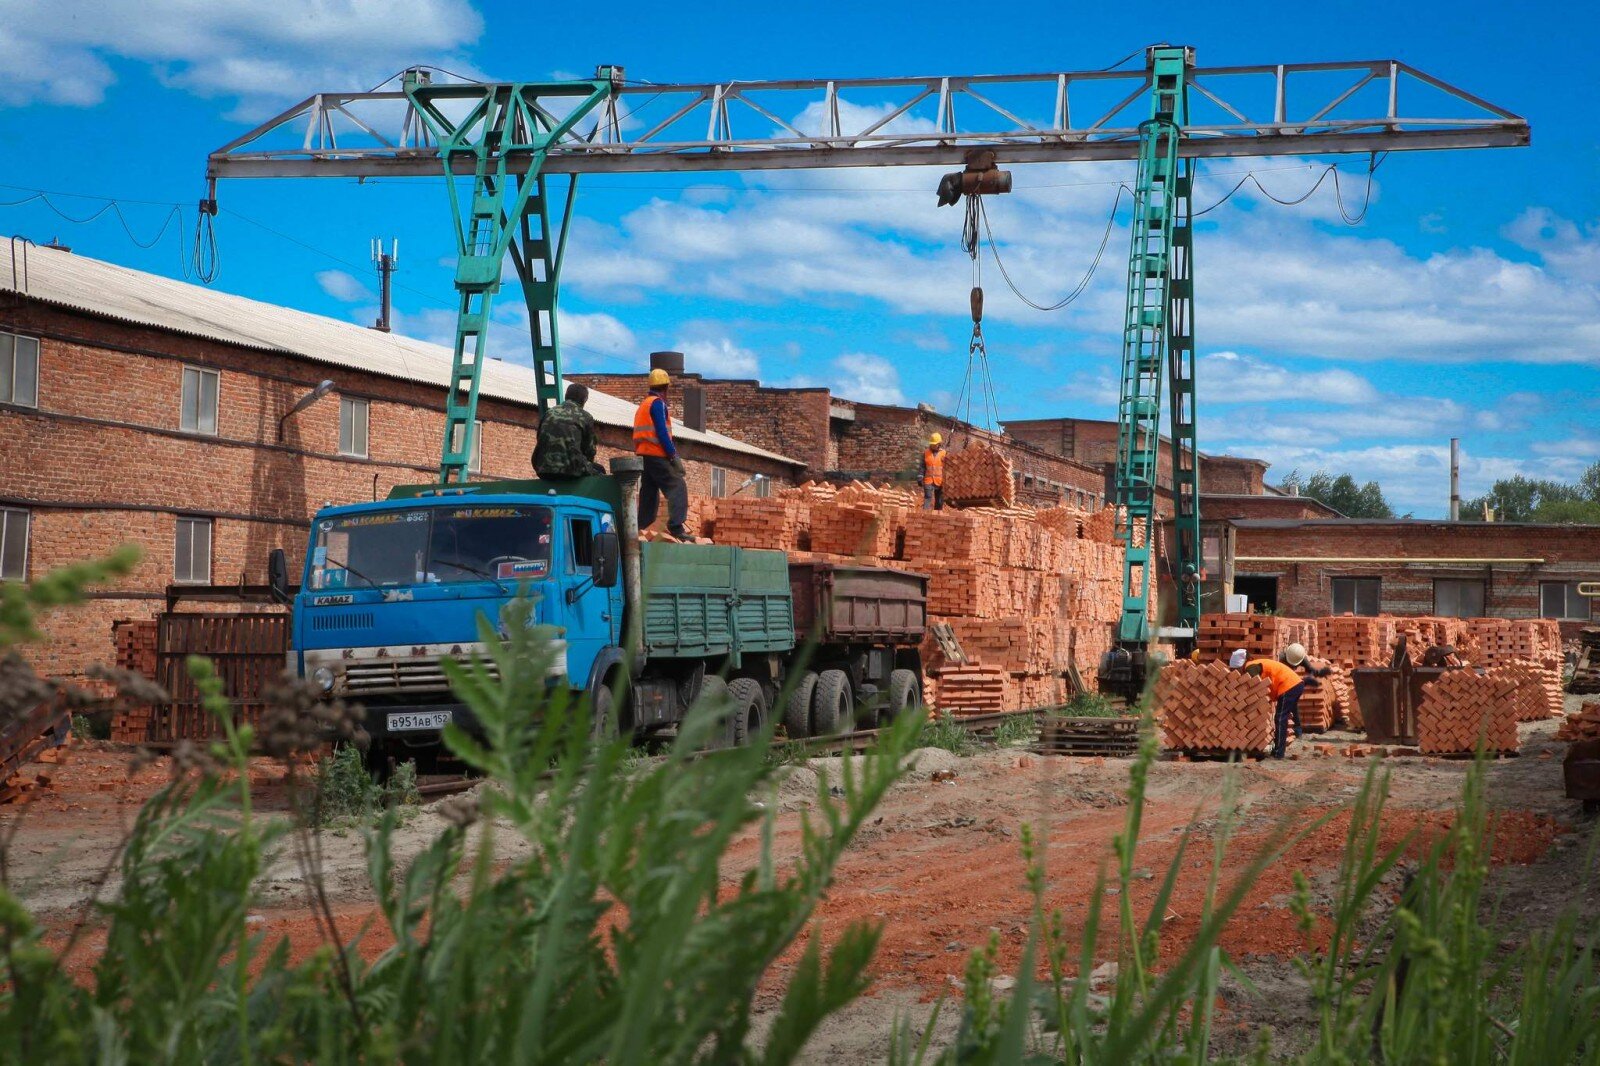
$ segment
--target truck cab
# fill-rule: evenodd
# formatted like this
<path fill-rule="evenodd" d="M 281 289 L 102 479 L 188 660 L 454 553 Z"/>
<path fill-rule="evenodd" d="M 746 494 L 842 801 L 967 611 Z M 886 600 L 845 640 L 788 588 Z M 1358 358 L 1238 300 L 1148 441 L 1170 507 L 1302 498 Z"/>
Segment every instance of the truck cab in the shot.
<path fill-rule="evenodd" d="M 329 698 L 360 702 L 367 710 L 365 726 L 377 749 L 434 746 L 445 723 L 453 720 L 474 728 L 466 708 L 453 697 L 439 661 L 444 657 L 463 659 L 484 651 L 480 622 L 499 629 L 503 605 L 520 594 L 532 596 L 534 622 L 560 631 L 551 672 L 575 689 L 589 688 L 620 655 L 625 602 L 618 577 L 617 492 L 612 479 L 597 477 L 568 482 L 510 481 L 478 485 L 400 487 L 383 501 L 323 508 L 314 517 L 299 591 L 292 601 L 291 671 L 318 684 Z"/>

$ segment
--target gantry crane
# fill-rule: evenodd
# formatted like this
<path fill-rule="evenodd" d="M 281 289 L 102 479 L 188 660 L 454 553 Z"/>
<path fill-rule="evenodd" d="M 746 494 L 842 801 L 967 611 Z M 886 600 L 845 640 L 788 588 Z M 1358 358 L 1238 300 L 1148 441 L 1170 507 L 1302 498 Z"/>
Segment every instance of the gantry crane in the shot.
<path fill-rule="evenodd" d="M 1168 394 L 1174 535 L 1165 560 L 1179 597 L 1177 626 L 1161 635 L 1191 638 L 1199 622 L 1202 569 L 1196 429 L 1192 197 L 1196 159 L 1519 146 L 1531 141 L 1526 120 L 1396 60 L 1199 68 L 1189 48 L 1161 45 L 1147 49 L 1144 69 L 1004 75 L 807 80 L 665 85 L 627 83 L 621 67 L 603 66 L 588 80 L 508 83 L 440 82 L 421 67 L 402 74 L 398 89 L 316 94 L 209 155 L 206 209 L 215 214 L 217 179 L 253 177 L 445 177 L 456 227 L 459 311 L 440 471 L 441 483 L 466 480 L 489 313 L 509 250 L 529 312 L 538 405 L 557 401 L 562 377 L 556 312 L 563 255 L 579 175 L 592 173 L 705 172 L 964 163 L 985 150 L 999 163 L 1137 160 L 1122 351 L 1114 493 L 1126 556 L 1118 648 L 1102 678 L 1133 691 L 1143 682 L 1145 648 L 1154 632 L 1150 595 L 1161 543 L 1158 526 L 1162 393 Z M 555 211 L 547 179 L 569 175 L 563 209 Z M 1414 111 L 1401 109 L 1405 97 L 1432 97 Z"/>

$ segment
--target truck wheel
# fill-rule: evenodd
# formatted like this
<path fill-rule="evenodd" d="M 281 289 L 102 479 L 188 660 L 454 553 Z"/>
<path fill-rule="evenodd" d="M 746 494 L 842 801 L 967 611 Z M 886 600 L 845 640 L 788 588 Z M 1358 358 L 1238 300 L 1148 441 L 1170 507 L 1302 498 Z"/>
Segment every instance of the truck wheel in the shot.
<path fill-rule="evenodd" d="M 798 678 L 789 693 L 785 709 L 784 722 L 789 740 L 800 740 L 811 736 L 811 713 L 813 700 L 818 681 L 818 674 L 813 671 L 804 671 Z"/>
<path fill-rule="evenodd" d="M 737 741 L 734 730 L 735 715 L 729 706 L 732 701 L 729 686 L 723 678 L 716 676 L 706 676 L 702 682 L 698 698 L 693 709 L 703 712 L 707 708 L 713 708 L 722 715 L 708 737 L 705 745 L 707 750 L 719 750 L 733 747 Z"/>
<path fill-rule="evenodd" d="M 759 682 L 749 678 L 737 678 L 728 684 L 735 710 L 733 720 L 735 743 L 742 746 L 759 735 L 766 722 L 768 710 L 766 698 Z"/>
<path fill-rule="evenodd" d="M 888 685 L 887 704 L 880 718 L 880 724 L 885 724 L 916 708 L 921 702 L 920 684 L 916 672 L 908 669 L 896 669 L 891 672 Z"/>
<path fill-rule="evenodd" d="M 812 715 L 813 736 L 832 736 L 854 728 L 854 706 L 849 678 L 844 670 L 825 670 L 819 675 L 813 700 Z"/>
<path fill-rule="evenodd" d="M 618 717 L 621 709 L 609 684 L 602 683 L 595 688 L 592 695 L 591 710 L 592 715 L 591 728 L 591 738 L 602 744 L 610 743 L 618 738 L 620 734 Z"/>

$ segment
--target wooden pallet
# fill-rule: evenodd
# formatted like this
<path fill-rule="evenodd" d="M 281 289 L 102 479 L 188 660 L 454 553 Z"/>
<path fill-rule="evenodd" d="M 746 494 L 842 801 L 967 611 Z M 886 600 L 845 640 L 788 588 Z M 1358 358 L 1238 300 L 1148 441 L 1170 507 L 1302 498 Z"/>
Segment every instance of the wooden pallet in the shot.
<path fill-rule="evenodd" d="M 1038 751 L 1042 753 L 1076 756 L 1132 757 L 1137 754 L 1139 742 L 1139 718 L 1061 717 L 1050 716 L 1043 719 Z"/>

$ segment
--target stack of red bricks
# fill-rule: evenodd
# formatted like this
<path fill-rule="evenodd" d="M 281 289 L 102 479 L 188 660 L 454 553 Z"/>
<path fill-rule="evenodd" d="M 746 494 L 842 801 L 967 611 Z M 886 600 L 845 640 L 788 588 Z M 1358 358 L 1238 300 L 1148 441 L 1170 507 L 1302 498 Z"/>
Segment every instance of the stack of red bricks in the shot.
<path fill-rule="evenodd" d="M 1481 743 L 1487 751 L 1498 753 L 1514 752 L 1518 749 L 1517 720 L 1519 680 L 1502 670 L 1491 670 L 1482 674 L 1470 669 L 1451 670 L 1423 687 L 1422 700 L 1417 710 L 1417 731 L 1420 750 L 1427 754 L 1468 754 L 1476 751 Z"/>
<path fill-rule="evenodd" d="M 1290 645 L 1298 643 L 1305 649 L 1308 655 L 1318 655 L 1317 636 L 1317 624 L 1315 619 L 1301 619 L 1281 617 L 1278 620 L 1278 645 L 1274 652 L 1280 654 Z"/>
<path fill-rule="evenodd" d="M 1564 717 L 1564 702 L 1559 673 L 1554 675 L 1536 663 L 1525 660 L 1514 660 L 1508 663 L 1492 667 L 1491 671 L 1516 684 L 1516 720 L 1522 722 Z"/>
<path fill-rule="evenodd" d="M 1316 647 L 1319 655 L 1346 669 L 1387 664 L 1391 641 L 1387 638 L 1393 627 L 1391 621 L 1387 626 L 1382 618 L 1347 615 L 1318 618 Z"/>
<path fill-rule="evenodd" d="M 1574 741 L 1600 738 L 1600 701 L 1586 701 L 1581 705 L 1580 710 L 1565 717 L 1557 731 L 1556 739 L 1566 741 Z"/>
<path fill-rule="evenodd" d="M 745 548 L 786 550 L 796 546 L 810 513 L 799 500 L 791 498 L 728 497 L 716 501 L 716 542 Z"/>
<path fill-rule="evenodd" d="M 1304 677 L 1313 669 L 1329 668 L 1333 673 L 1319 679 L 1318 687 L 1307 686 L 1298 701 L 1302 727 L 1307 732 L 1324 732 L 1345 719 L 1349 688 L 1344 671 L 1326 660 L 1309 658 L 1298 670 Z"/>
<path fill-rule="evenodd" d="M 1009 675 L 1002 667 L 985 665 L 975 661 L 961 665 L 945 665 L 937 672 L 936 689 L 937 708 L 958 716 L 988 714 L 1011 709 L 1016 701 Z"/>
<path fill-rule="evenodd" d="M 1266 679 L 1231 670 L 1221 663 L 1195 663 L 1180 661 L 1165 666 L 1156 677 L 1153 695 L 1154 711 L 1164 749 L 1211 754 L 1239 753 L 1258 754 L 1271 750 L 1274 712 Z"/>
<path fill-rule="evenodd" d="M 1016 486 L 1013 464 L 1003 453 L 982 443 L 973 443 L 959 451 L 948 452 L 944 462 L 943 498 L 948 505 L 966 505 L 1013 506 L 1016 501 Z"/>
<path fill-rule="evenodd" d="M 117 667 L 155 680 L 156 674 L 158 628 L 155 619 L 117 621 L 112 625 Z M 120 698 L 111 719 L 111 741 L 126 743 L 141 743 L 148 739 L 155 709 L 149 704 L 135 704 Z"/>
<path fill-rule="evenodd" d="M 1226 663 L 1234 650 L 1243 648 L 1250 658 L 1272 658 L 1280 649 L 1280 625 L 1282 620 L 1275 616 L 1246 613 L 1214 613 L 1201 616 L 1196 645 L 1202 662 L 1218 661 Z"/>
<path fill-rule="evenodd" d="M 836 492 L 830 500 L 812 502 L 810 509 L 810 549 L 816 552 L 890 560 L 897 558 L 900 541 L 904 535 L 906 514 L 919 504 L 910 492 L 886 486 L 881 488 L 862 482 L 855 482 Z"/>

